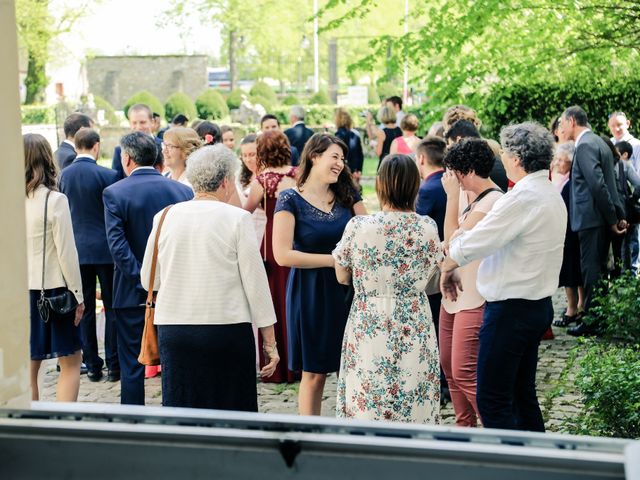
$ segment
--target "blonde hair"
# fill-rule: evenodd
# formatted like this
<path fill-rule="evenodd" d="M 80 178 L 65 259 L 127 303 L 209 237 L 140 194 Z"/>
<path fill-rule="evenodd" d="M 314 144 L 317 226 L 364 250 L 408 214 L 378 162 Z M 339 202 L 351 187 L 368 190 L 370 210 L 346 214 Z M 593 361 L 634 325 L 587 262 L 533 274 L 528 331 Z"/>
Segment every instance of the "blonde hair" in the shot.
<path fill-rule="evenodd" d="M 335 122 L 336 128 L 341 128 L 343 127 L 349 130 L 353 127 L 353 123 L 352 119 L 350 115 L 346 110 L 342 108 L 338 108 L 335 112 Z"/>
<path fill-rule="evenodd" d="M 419 126 L 418 118 L 412 114 L 408 114 L 403 117 L 400 123 L 400 128 L 405 131 L 411 132 L 415 132 L 418 130 Z"/>
<path fill-rule="evenodd" d="M 385 105 L 380 108 L 377 113 L 377 117 L 379 121 L 383 124 L 395 123 L 397 118 L 394 110 L 390 107 Z"/>
<path fill-rule="evenodd" d="M 202 141 L 196 131 L 191 128 L 185 127 L 172 127 L 164 133 L 164 141 L 168 140 L 175 143 L 176 145 L 184 155 L 185 159 L 189 157 L 193 152 L 202 146 Z"/>
<path fill-rule="evenodd" d="M 447 131 L 459 120 L 467 120 L 474 124 L 479 131 L 482 124 L 478 117 L 476 111 L 465 105 L 454 105 L 446 111 L 443 117 L 444 134 L 446 135 Z"/>

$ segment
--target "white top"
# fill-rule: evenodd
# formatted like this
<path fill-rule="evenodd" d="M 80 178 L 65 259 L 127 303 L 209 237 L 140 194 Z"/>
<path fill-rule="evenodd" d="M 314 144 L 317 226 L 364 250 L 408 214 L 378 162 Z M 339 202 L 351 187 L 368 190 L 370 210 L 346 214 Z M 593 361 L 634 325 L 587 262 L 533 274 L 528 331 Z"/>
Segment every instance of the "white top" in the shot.
<path fill-rule="evenodd" d="M 478 270 L 477 284 L 478 292 L 488 301 L 497 301 L 509 299 L 519 299 L 538 300 L 551 295 L 556 291 L 562 260 L 567 219 L 567 211 L 560 194 L 548 179 L 548 170 L 542 170 L 528 175 L 515 184 L 514 188 L 497 200 L 489 213 L 472 229 L 453 239 L 450 245 L 450 257 L 462 266 L 478 259 L 483 259 Z"/>
<path fill-rule="evenodd" d="M 232 324 L 252 322 L 259 328 L 275 324 L 276 318 L 266 274 L 256 238 L 251 215 L 242 209 L 217 201 L 203 200 L 194 200 L 176 204 L 168 212 L 160 234 L 154 290 L 158 290 L 154 323 L 158 325 L 192 324 Z M 148 290 L 156 230 L 162 211 L 154 217 L 153 228 L 148 240 L 141 270 L 141 284 Z"/>
<path fill-rule="evenodd" d="M 45 265 L 45 278 L 44 285 L 45 289 L 57 288 L 66 286 L 74 295 L 79 303 L 83 303 L 82 286 L 78 256 L 74 236 L 69 205 L 66 195 L 52 190 L 48 202 Z M 42 268 L 44 209 L 46 196 L 48 189 L 41 185 L 30 195 L 25 200 L 28 274 L 28 289 L 33 290 L 40 290 L 42 286 Z"/>

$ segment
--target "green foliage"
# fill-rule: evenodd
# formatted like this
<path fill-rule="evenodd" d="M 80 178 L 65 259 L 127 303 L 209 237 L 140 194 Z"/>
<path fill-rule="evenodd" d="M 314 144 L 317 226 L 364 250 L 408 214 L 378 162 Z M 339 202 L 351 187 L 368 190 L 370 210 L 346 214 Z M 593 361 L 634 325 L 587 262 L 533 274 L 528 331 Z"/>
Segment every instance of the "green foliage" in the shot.
<path fill-rule="evenodd" d="M 127 100 L 123 108 L 125 116 L 128 118 L 128 111 L 131 106 L 135 104 L 144 104 L 148 106 L 154 113 L 158 113 L 161 117 L 165 117 L 165 110 L 163 105 L 158 98 L 149 92 L 144 90 L 135 94 Z"/>
<path fill-rule="evenodd" d="M 640 349 L 636 347 L 619 347 L 608 344 L 593 341 L 582 344 L 584 355 L 578 361 L 578 369 L 575 382 L 581 393 L 584 409 L 566 425 L 571 433 L 577 434 L 629 438 L 640 438 Z"/>
<path fill-rule="evenodd" d="M 608 284 L 606 288 L 602 286 L 597 290 L 588 317 L 584 319 L 587 324 L 596 321 L 602 327 L 604 336 L 610 341 L 636 345 L 640 345 L 640 301 L 640 278 L 627 271 L 622 275 Z"/>
<path fill-rule="evenodd" d="M 617 110 L 623 110 L 631 119 L 640 118 L 640 79 L 620 77 L 604 79 L 586 79 L 580 82 L 574 79 L 564 82 L 530 82 L 514 84 L 501 84 L 494 86 L 486 97 L 475 96 L 468 99 L 471 106 L 475 103 L 486 130 L 490 135 L 497 136 L 501 127 L 510 123 L 528 120 L 534 120 L 548 126 L 551 120 L 566 108 L 572 105 L 580 105 L 586 111 L 594 131 L 598 133 L 608 133 L 607 123 L 609 114 Z"/>
<path fill-rule="evenodd" d="M 258 95 L 251 95 L 249 98 L 249 102 L 250 102 L 255 105 L 259 104 L 263 106 L 267 112 L 271 111 L 274 105 L 271 100 L 271 99 Z"/>
<path fill-rule="evenodd" d="M 288 106 L 299 105 L 300 103 L 300 99 L 296 96 L 292 94 L 288 95 L 283 99 L 282 104 Z"/>
<path fill-rule="evenodd" d="M 378 104 L 381 100 L 381 99 L 376 86 L 374 85 L 368 85 L 368 102 L 371 104 Z"/>
<path fill-rule="evenodd" d="M 278 101 L 277 96 L 273 89 L 269 85 L 261 81 L 257 81 L 252 87 L 249 93 L 251 97 L 261 97 L 267 100 L 269 104 L 273 106 L 277 105 Z"/>
<path fill-rule="evenodd" d="M 228 115 L 229 111 L 227 104 L 219 91 L 210 89 L 203 92 L 196 100 L 195 104 L 199 118 L 207 120 L 218 120 Z"/>
<path fill-rule="evenodd" d="M 320 90 L 311 96 L 309 100 L 309 104 L 314 105 L 330 105 L 333 103 L 330 98 L 328 94 L 325 90 Z"/>
<path fill-rule="evenodd" d="M 243 97 L 246 93 L 241 89 L 237 88 L 230 92 L 226 100 L 227 105 L 229 109 L 237 109 L 240 107 Z"/>
<path fill-rule="evenodd" d="M 336 106 L 332 105 L 307 105 L 305 108 L 305 122 L 307 125 L 316 126 L 328 124 L 332 124 L 334 121 Z M 364 119 L 359 115 L 364 109 L 374 110 L 378 107 L 375 105 L 355 107 L 345 107 L 352 118 L 355 127 L 363 127 L 365 123 Z M 274 108 L 268 112 L 274 114 L 282 125 L 287 125 L 289 122 L 289 114 L 290 108 L 286 106 L 279 106 Z"/>
<path fill-rule="evenodd" d="M 392 96 L 402 96 L 401 86 L 397 83 L 385 82 L 380 82 L 377 86 L 377 90 L 380 100 L 388 98 Z"/>
<path fill-rule="evenodd" d="M 55 110 L 53 107 L 45 105 L 25 105 L 21 107 L 22 125 L 43 124 L 55 124 Z"/>
<path fill-rule="evenodd" d="M 189 96 L 182 92 L 177 92 L 169 96 L 164 106 L 165 108 L 165 118 L 169 123 L 173 118 L 176 114 L 185 114 L 190 121 L 195 119 L 197 115 L 196 107 L 193 101 Z"/>
<path fill-rule="evenodd" d="M 106 100 L 100 96 L 94 95 L 94 102 L 97 110 L 103 110 L 105 119 L 108 124 L 114 126 L 118 125 L 119 120 L 112 105 Z"/>

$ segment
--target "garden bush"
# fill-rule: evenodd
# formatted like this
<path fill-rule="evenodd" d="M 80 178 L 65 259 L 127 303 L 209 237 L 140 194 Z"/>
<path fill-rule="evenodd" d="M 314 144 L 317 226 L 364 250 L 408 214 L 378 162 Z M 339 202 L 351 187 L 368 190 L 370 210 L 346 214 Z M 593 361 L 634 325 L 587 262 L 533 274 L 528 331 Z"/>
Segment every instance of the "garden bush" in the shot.
<path fill-rule="evenodd" d="M 335 105 L 305 105 L 305 124 L 313 126 L 323 125 L 329 123 L 333 123 L 336 107 Z M 364 126 L 366 121 L 359 114 L 364 110 L 369 110 L 373 112 L 377 111 L 378 105 L 370 105 L 366 106 L 360 106 L 346 107 L 346 109 L 351 116 L 355 127 Z M 268 112 L 274 114 L 283 126 L 289 123 L 289 115 L 290 107 L 286 106 L 278 106 Z"/>
<path fill-rule="evenodd" d="M 299 97 L 295 96 L 297 95 L 290 94 L 283 99 L 282 104 L 285 105 L 289 106 L 298 105 L 301 103 Z"/>
<path fill-rule="evenodd" d="M 219 91 L 210 89 L 204 92 L 196 99 L 195 106 L 197 110 L 198 117 L 205 120 L 218 120 L 229 115 L 229 109 L 227 104 Z"/>
<path fill-rule="evenodd" d="M 37 124 L 55 124 L 55 110 L 53 107 L 45 105 L 23 105 L 21 108 L 21 118 L 22 124 L 28 125 Z"/>
<path fill-rule="evenodd" d="M 583 356 L 579 359 L 575 382 L 580 392 L 584 408 L 573 418 L 565 422 L 569 432 L 574 434 L 630 438 L 640 438 L 640 350 L 638 346 L 623 347 L 592 340 L 583 342 L 580 348 Z"/>
<path fill-rule="evenodd" d="M 267 100 L 270 105 L 274 106 L 278 104 L 277 96 L 275 92 L 269 85 L 262 81 L 258 81 L 251 88 L 249 93 L 251 97 L 261 97 Z"/>
<path fill-rule="evenodd" d="M 165 119 L 169 122 L 178 114 L 183 114 L 190 120 L 194 120 L 197 115 L 196 107 L 193 101 L 189 96 L 182 92 L 176 92 L 168 97 L 164 106 L 165 108 Z"/>
<path fill-rule="evenodd" d="M 400 82 L 398 84 L 386 81 L 382 81 L 377 83 L 377 91 L 379 98 L 378 102 L 384 99 L 388 98 L 392 96 L 398 96 L 402 97 L 402 87 Z"/>
<path fill-rule="evenodd" d="M 108 125 L 117 126 L 120 121 L 117 115 L 116 115 L 114 107 L 105 99 L 97 95 L 94 95 L 94 102 L 97 110 L 101 110 L 104 111 L 104 118 Z"/>
<path fill-rule="evenodd" d="M 242 101 L 242 97 L 247 94 L 242 90 L 237 88 L 231 91 L 226 100 L 227 105 L 230 110 L 239 108 Z"/>
<path fill-rule="evenodd" d="M 309 104 L 314 105 L 330 105 L 333 103 L 330 98 L 327 92 L 323 90 L 319 90 L 319 91 L 313 94 L 309 99 Z"/>
<path fill-rule="evenodd" d="M 128 111 L 131 106 L 139 103 L 144 104 L 150 107 L 153 112 L 159 114 L 161 117 L 165 117 L 165 110 L 163 105 L 158 98 L 149 92 L 144 90 L 135 94 L 128 99 L 123 108 L 125 116 L 128 118 Z"/>
<path fill-rule="evenodd" d="M 258 95 L 251 95 L 249 98 L 249 102 L 250 102 L 254 105 L 259 104 L 263 106 L 267 112 L 270 112 L 274 105 L 274 103 L 268 98 Z"/>

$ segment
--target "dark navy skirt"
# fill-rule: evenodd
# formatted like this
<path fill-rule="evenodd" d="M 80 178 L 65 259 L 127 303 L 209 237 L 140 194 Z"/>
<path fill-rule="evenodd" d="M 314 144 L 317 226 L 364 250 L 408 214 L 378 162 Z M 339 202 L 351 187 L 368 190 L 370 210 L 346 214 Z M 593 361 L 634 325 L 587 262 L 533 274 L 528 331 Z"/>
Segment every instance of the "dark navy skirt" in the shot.
<path fill-rule="evenodd" d="M 37 302 L 40 297 L 40 290 L 29 290 L 30 302 L 30 352 L 31 360 L 41 360 L 72 355 L 81 349 L 80 331 L 79 327 L 74 326 L 75 310 L 65 315 L 51 313 L 49 321 L 45 323 L 40 316 L 37 306 Z M 44 290 L 46 296 L 54 296 L 64 293 L 65 287 Z"/>
<path fill-rule="evenodd" d="M 240 323 L 225 325 L 158 325 L 158 338 L 162 370 L 162 400 L 163 406 L 247 411 L 258 412 L 255 342 L 251 323 Z"/>

